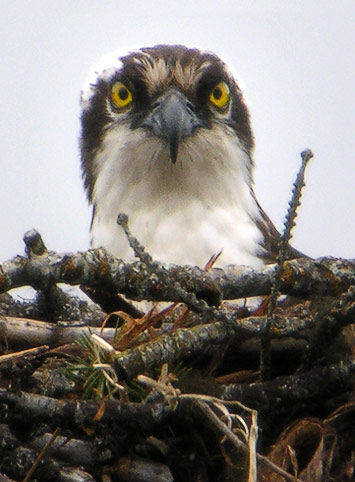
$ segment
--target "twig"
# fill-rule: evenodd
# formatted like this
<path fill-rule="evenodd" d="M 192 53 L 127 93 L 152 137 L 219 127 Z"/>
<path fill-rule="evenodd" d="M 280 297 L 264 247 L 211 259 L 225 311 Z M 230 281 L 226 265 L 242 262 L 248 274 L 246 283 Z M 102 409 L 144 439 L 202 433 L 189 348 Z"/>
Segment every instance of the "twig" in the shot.
<path fill-rule="evenodd" d="M 213 316 L 213 312 L 208 316 L 204 313 L 200 315 L 194 315 L 194 324 L 205 323 L 205 326 L 195 326 L 191 331 L 191 337 L 188 335 L 189 331 L 179 331 L 167 336 L 167 346 L 171 346 L 169 340 L 174 344 L 174 336 L 178 345 L 182 351 L 188 349 L 195 354 L 205 350 L 215 353 L 219 346 L 213 344 L 218 339 L 218 343 L 223 343 L 235 339 L 239 340 L 239 349 L 243 351 L 243 346 L 250 338 L 260 339 L 260 333 L 266 318 L 262 316 L 253 316 L 234 321 L 234 313 L 226 310 L 219 310 L 227 319 L 229 315 L 230 323 L 216 322 Z M 85 326 L 79 320 L 72 326 L 57 324 L 17 317 L 0 317 L 0 332 L 10 346 L 30 346 L 46 345 L 55 346 L 76 341 L 83 335 L 97 334 L 110 341 L 114 340 L 115 336 L 122 336 L 125 332 L 124 327 L 120 329 Z M 340 300 L 329 304 L 326 312 L 322 312 L 322 320 L 318 321 L 324 325 L 324 333 L 329 332 L 326 339 L 327 340 L 346 325 L 352 323 L 354 319 L 355 290 L 351 289 L 340 298 Z M 290 317 L 279 314 L 277 318 L 278 324 L 278 329 L 270 332 L 270 339 L 279 340 L 285 339 L 283 346 L 288 347 L 287 338 L 293 337 L 300 340 L 310 338 L 307 332 L 315 326 L 316 320 L 306 310 L 302 318 L 300 312 L 297 317 Z M 162 354 L 168 350 L 164 348 L 165 338 L 160 338 L 155 341 L 154 350 L 155 363 L 159 366 Z M 173 356 L 180 356 L 175 352 Z M 210 319 L 212 323 L 206 323 Z M 329 330 L 332 326 L 331 334 Z"/>
<path fill-rule="evenodd" d="M 187 292 L 181 285 L 178 280 L 174 281 L 169 276 L 164 268 L 154 261 L 150 254 L 146 252 L 144 247 L 139 242 L 131 233 L 128 224 L 128 217 L 125 213 L 120 213 L 117 219 L 117 223 L 122 226 L 128 241 L 135 254 L 147 268 L 149 275 L 155 275 L 158 279 L 158 285 L 164 285 L 167 290 L 171 293 L 173 297 L 177 297 L 188 306 L 197 312 L 204 312 L 208 305 L 202 300 L 198 300 L 195 293 Z"/>
<path fill-rule="evenodd" d="M 206 402 L 198 400 L 194 402 L 194 405 L 201 415 L 209 421 L 217 431 L 224 434 L 231 442 L 235 447 L 241 450 L 245 453 L 249 454 L 249 450 L 247 445 L 240 440 L 217 416 L 211 409 Z M 266 457 L 259 454 L 256 454 L 257 461 L 264 464 L 270 468 L 275 472 L 283 476 L 287 481 L 294 482 L 302 482 L 300 479 L 290 474 L 279 467 L 272 462 Z"/>
<path fill-rule="evenodd" d="M 246 404 L 251 407 L 258 410 L 262 417 L 271 420 L 274 416 L 279 421 L 281 414 L 289 411 L 289 407 L 292 406 L 294 411 L 297 404 L 303 407 L 309 404 L 314 400 L 318 400 L 325 399 L 329 393 L 334 393 L 338 394 L 346 391 L 353 375 L 355 372 L 355 360 L 350 358 L 327 366 L 318 365 L 306 372 L 299 374 L 278 377 L 270 381 L 249 384 L 233 384 L 222 386 L 218 396 L 224 400 L 241 400 Z"/>
<path fill-rule="evenodd" d="M 86 424 L 91 426 L 101 407 L 102 401 L 82 400 L 63 400 L 27 392 L 21 391 L 12 391 L 0 388 L 0 402 L 8 404 L 28 417 L 41 420 L 54 420 L 63 423 L 67 426 L 81 427 Z M 130 428 L 133 424 L 137 424 L 144 429 L 150 429 L 158 423 L 160 423 L 168 416 L 172 414 L 173 409 L 170 405 L 161 403 L 154 404 L 132 403 L 126 403 L 115 400 L 107 400 L 105 403 L 105 410 L 100 420 L 101 423 L 111 425 L 113 421 L 123 427 Z"/>
<path fill-rule="evenodd" d="M 113 340 L 117 331 L 115 328 L 105 328 L 102 332 L 100 327 L 94 327 L 82 325 L 80 326 L 68 326 L 30 319 L 14 317 L 0 317 L 0 331 L 3 338 L 12 346 L 32 346 L 44 345 L 57 346 L 74 342 L 84 335 L 90 336 L 92 333 L 99 335 L 108 340 Z"/>
<path fill-rule="evenodd" d="M 299 372 L 310 368 L 317 357 L 319 358 L 325 351 L 331 342 L 335 340 L 344 327 L 355 322 L 355 287 L 351 287 L 348 292 L 345 293 L 333 303 L 326 306 L 321 306 L 316 314 L 314 318 L 315 322 L 315 329 L 310 337 L 310 341 L 305 350 L 303 363 L 299 368 Z"/>
<path fill-rule="evenodd" d="M 292 235 L 292 230 L 295 225 L 295 220 L 297 216 L 297 209 L 300 204 L 302 189 L 305 185 L 304 180 L 305 171 L 308 161 L 314 156 L 310 150 L 306 150 L 301 153 L 302 161 L 301 167 L 297 175 L 287 213 L 284 224 L 284 230 L 281 236 L 280 240 L 279 255 L 278 253 L 277 264 L 272 289 L 269 301 L 267 319 L 262 335 L 261 340 L 260 374 L 261 380 L 266 380 L 270 379 L 270 332 L 273 328 L 274 322 L 274 312 L 280 291 L 283 266 L 286 259 L 287 248 Z"/>
<path fill-rule="evenodd" d="M 46 445 L 44 446 L 38 455 L 32 466 L 28 472 L 23 480 L 23 482 L 28 482 L 39 464 L 55 441 L 59 434 L 61 430 L 58 426 L 54 431 L 53 435 Z"/>
<path fill-rule="evenodd" d="M 211 352 L 215 352 L 220 344 L 236 340 L 240 343 L 253 335 L 259 338 L 260 330 L 265 318 L 248 318 L 228 323 L 224 321 L 201 325 L 186 329 L 180 329 L 171 334 L 161 336 L 156 340 L 147 343 L 142 346 L 129 349 L 119 354 L 115 359 L 115 365 L 119 378 L 130 379 L 155 367 L 168 362 L 175 363 L 186 358 L 186 352 L 194 357 Z M 355 301 L 355 293 L 352 295 L 344 293 L 342 302 L 331 304 L 327 316 L 334 320 L 338 329 L 354 321 Z M 294 330 L 287 329 L 283 334 L 280 326 L 277 331 L 270 334 L 270 339 L 292 333 L 299 338 L 303 335 L 300 331 L 302 324 L 296 319 L 296 326 Z M 309 328 L 313 326 L 311 322 L 302 325 Z"/>
<path fill-rule="evenodd" d="M 29 257 L 34 256 L 41 256 L 47 253 L 48 251 L 39 232 L 34 229 L 27 231 L 24 235 L 23 240 L 25 244 L 26 248 L 25 247 L 26 253 Z"/>
<path fill-rule="evenodd" d="M 225 420 L 224 424 L 233 436 L 239 441 L 239 440 L 231 430 L 233 425 L 232 420 L 234 418 L 240 422 L 244 430 L 243 433 L 248 443 L 247 445 L 240 441 L 243 447 L 243 451 L 248 453 L 249 459 L 249 467 L 248 482 L 256 482 L 257 478 L 257 471 L 256 462 L 257 454 L 256 450 L 257 432 L 257 412 L 249 408 L 237 401 L 233 403 L 251 414 L 252 422 L 250 430 L 248 428 L 244 420 L 241 416 L 229 413 L 225 403 L 221 400 L 215 397 L 197 394 L 181 394 L 179 390 L 174 389 L 171 384 L 167 372 L 167 363 L 162 368 L 161 375 L 158 382 L 148 377 L 141 375 L 137 378 L 138 381 L 154 388 L 160 392 L 168 404 L 171 400 L 175 403 L 184 402 L 188 400 L 194 403 L 200 403 L 202 408 L 210 404 L 221 413 Z M 240 444 L 236 446 L 240 449 Z"/>
<path fill-rule="evenodd" d="M 219 397 L 225 405 L 240 400 L 245 404 L 262 414 L 262 418 L 269 417 L 273 414 L 280 418 L 280 407 L 288 399 L 288 406 L 284 407 L 287 411 L 290 404 L 294 405 L 300 402 L 303 406 L 313 400 L 319 400 L 328 393 L 341 393 L 347 389 L 350 378 L 355 372 L 355 360 L 350 359 L 328 366 L 317 366 L 304 374 L 280 377 L 269 382 L 232 385 L 220 388 Z M 27 417 L 54 420 L 76 426 L 90 425 L 99 409 L 102 402 L 70 400 L 58 400 L 54 398 L 21 391 L 11 391 L 0 388 L 0 402 L 8 404 L 10 408 L 19 411 Z M 105 404 L 105 410 L 101 422 L 111 424 L 113 419 L 123 427 L 128 427 L 133 423 L 138 423 L 144 428 L 148 428 L 160 423 L 174 412 L 174 408 L 170 403 L 125 403 L 115 400 L 107 400 Z M 181 395 L 182 399 L 187 395 Z"/>
<path fill-rule="evenodd" d="M 248 442 L 249 452 L 249 467 L 248 482 L 253 480 L 257 481 L 257 437 L 258 433 L 257 416 L 257 411 L 251 409 L 251 424 L 249 432 Z"/>
<path fill-rule="evenodd" d="M 119 213 L 117 217 L 117 222 L 123 229 L 127 239 L 131 248 L 134 252 L 135 256 L 138 258 L 154 272 L 154 267 L 152 266 L 154 262 L 153 258 L 150 255 L 134 236 L 131 234 L 128 223 L 128 215 L 124 213 Z"/>
<path fill-rule="evenodd" d="M 5 362 L 11 361 L 16 359 L 23 358 L 30 355 L 37 355 L 42 353 L 48 350 L 49 349 L 49 345 L 44 345 L 42 346 L 41 346 L 29 349 L 11 353 L 3 355 L 0 356 L 0 363 Z"/>

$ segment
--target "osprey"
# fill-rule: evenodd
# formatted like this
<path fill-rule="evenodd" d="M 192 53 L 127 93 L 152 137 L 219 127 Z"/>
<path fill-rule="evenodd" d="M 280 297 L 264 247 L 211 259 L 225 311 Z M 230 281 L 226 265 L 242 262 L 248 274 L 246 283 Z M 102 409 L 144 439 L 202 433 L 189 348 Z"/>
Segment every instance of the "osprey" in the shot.
<path fill-rule="evenodd" d="M 257 201 L 253 188 L 253 139 L 248 110 L 237 82 L 224 62 L 213 53 L 188 48 L 184 46 L 159 45 L 138 50 L 123 56 L 110 55 L 94 68 L 83 89 L 81 99 L 81 157 L 83 178 L 89 201 L 93 206 L 91 229 L 92 246 L 105 248 L 114 255 L 128 261 L 134 258 L 123 230 L 116 222 L 118 213 L 126 213 L 129 217 L 130 230 L 154 258 L 164 263 L 187 264 L 203 267 L 213 255 L 221 251 L 217 265 L 240 264 L 256 267 L 275 260 L 280 235 Z M 295 249 L 289 248 L 288 258 L 300 255 Z"/>

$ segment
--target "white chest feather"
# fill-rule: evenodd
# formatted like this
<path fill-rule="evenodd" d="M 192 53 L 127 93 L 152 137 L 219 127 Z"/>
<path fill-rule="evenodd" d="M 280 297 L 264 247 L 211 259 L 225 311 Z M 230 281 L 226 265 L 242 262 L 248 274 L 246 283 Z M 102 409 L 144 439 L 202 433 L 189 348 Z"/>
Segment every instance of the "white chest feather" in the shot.
<path fill-rule="evenodd" d="M 95 159 L 96 179 L 93 196 L 95 211 L 91 231 L 93 247 L 103 246 L 111 253 L 127 261 L 133 260 L 134 256 L 121 227 L 116 224 L 117 214 L 123 212 L 129 216 L 129 225 L 132 233 L 155 259 L 165 263 L 188 264 L 203 267 L 212 255 L 223 250 L 216 266 L 225 266 L 229 264 L 243 264 L 255 267 L 262 265 L 260 258 L 262 235 L 254 222 L 258 217 L 258 208 L 249 186 L 247 165 L 249 161 L 248 156 L 241 148 L 236 137 L 223 132 L 222 138 L 219 126 L 209 132 L 208 139 L 202 131 L 180 144 L 177 164 L 170 162 L 167 149 L 161 141 L 148 135 L 142 130 L 132 131 L 122 125 L 114 130 L 108 131 L 102 146 Z"/>

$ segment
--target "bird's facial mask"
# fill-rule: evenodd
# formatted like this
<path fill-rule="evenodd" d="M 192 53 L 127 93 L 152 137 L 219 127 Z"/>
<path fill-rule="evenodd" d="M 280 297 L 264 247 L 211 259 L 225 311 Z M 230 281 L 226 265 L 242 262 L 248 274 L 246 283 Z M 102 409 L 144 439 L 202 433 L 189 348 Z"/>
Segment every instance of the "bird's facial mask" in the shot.
<path fill-rule="evenodd" d="M 203 126 L 203 124 L 194 111 L 194 106 L 183 93 L 176 89 L 171 89 L 162 95 L 154 102 L 150 111 L 140 125 L 140 127 L 150 130 L 155 136 L 165 139 L 168 143 L 171 161 L 175 163 L 177 159 L 179 145 L 182 139 L 186 138 L 192 135 L 196 128 Z"/>
<path fill-rule="evenodd" d="M 167 172 L 175 174 L 182 171 L 171 167 L 198 159 L 194 167 L 204 165 L 211 168 L 208 172 L 214 172 L 216 157 L 222 162 L 232 152 L 232 145 L 237 148 L 240 164 L 247 173 L 247 182 L 251 182 L 253 138 L 248 110 L 237 82 L 224 62 L 213 53 L 178 45 L 161 45 L 142 49 L 124 54 L 116 52 L 106 56 L 94 65 L 83 87 L 81 95 L 81 131 L 80 142 L 84 182 L 90 202 L 95 202 L 96 189 L 101 180 L 103 186 L 110 183 L 112 173 L 127 165 L 127 159 L 151 159 L 159 165 L 164 162 Z M 228 153 L 221 154 L 217 145 L 230 146 Z M 138 161 L 131 164 L 136 166 Z"/>

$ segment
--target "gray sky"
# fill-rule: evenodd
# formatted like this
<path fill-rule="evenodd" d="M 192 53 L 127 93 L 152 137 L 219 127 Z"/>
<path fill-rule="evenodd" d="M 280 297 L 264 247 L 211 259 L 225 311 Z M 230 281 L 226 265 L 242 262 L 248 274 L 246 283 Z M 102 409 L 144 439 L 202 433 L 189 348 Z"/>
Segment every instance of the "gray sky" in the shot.
<path fill-rule="evenodd" d="M 22 235 L 33 226 L 40 231 L 49 249 L 64 251 L 84 250 L 88 247 L 90 214 L 81 183 L 78 146 L 80 89 L 91 65 L 112 50 L 153 45 L 159 43 L 180 43 L 214 51 L 232 65 L 242 83 L 251 113 L 256 140 L 255 163 L 255 189 L 259 200 L 278 228 L 281 229 L 293 181 L 300 163 L 299 152 L 308 146 L 316 153 L 306 175 L 307 184 L 293 241 L 295 247 L 314 257 L 326 255 L 354 257 L 355 224 L 354 219 L 355 195 L 355 2 L 351 0 L 216 0 L 175 1 L 117 0 L 0 0 L 1 109 L 0 126 L 0 261 L 23 252 Z"/>

